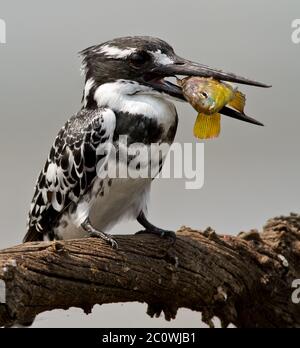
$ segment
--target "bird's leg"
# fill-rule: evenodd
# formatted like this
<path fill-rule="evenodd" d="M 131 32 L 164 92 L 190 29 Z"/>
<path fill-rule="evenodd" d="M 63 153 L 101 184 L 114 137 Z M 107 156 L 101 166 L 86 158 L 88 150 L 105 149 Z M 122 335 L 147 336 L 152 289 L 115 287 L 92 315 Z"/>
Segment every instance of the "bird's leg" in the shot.
<path fill-rule="evenodd" d="M 83 229 L 87 232 L 89 237 L 100 238 L 107 242 L 108 243 L 114 248 L 116 249 L 118 248 L 118 244 L 117 243 L 113 238 L 112 236 L 108 234 L 101 231 L 96 230 L 92 225 L 88 217 L 81 225 Z"/>
<path fill-rule="evenodd" d="M 175 240 L 176 240 L 176 235 L 174 231 L 170 231 L 159 228 L 151 224 L 147 219 L 143 211 L 142 210 L 137 218 L 137 220 L 145 229 L 145 230 L 137 232 L 136 234 L 150 233 L 153 234 L 158 235 L 161 237 L 170 237 Z"/>

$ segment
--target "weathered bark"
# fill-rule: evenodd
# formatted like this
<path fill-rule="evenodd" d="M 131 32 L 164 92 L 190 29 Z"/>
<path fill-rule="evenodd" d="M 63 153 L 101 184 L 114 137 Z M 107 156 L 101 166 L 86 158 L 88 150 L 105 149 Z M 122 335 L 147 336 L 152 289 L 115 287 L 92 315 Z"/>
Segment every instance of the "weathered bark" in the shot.
<path fill-rule="evenodd" d="M 231 323 L 239 327 L 300 327 L 300 305 L 294 304 L 291 299 L 292 289 L 291 284 L 294 279 L 300 278 L 300 216 L 293 214 L 288 217 L 281 217 L 270 220 L 260 234 L 255 230 L 235 236 L 217 235 L 210 227 L 202 233 L 183 226 L 177 233 L 178 237 L 176 243 L 153 236 L 145 235 L 125 235 L 115 237 L 119 244 L 119 250 L 114 250 L 99 239 L 87 239 L 53 242 L 28 243 L 0 251 L 0 278 L 5 282 L 6 292 L 6 303 L 0 304 L 0 325 L 9 326 L 16 322 L 23 323 L 30 323 L 38 313 L 48 310 L 73 307 L 81 307 L 88 313 L 95 304 L 136 301 L 148 303 L 148 315 L 154 316 L 163 312 L 167 320 L 175 318 L 178 308 L 183 307 L 202 312 L 202 319 L 210 325 L 213 316 L 220 317 L 223 327 Z"/>

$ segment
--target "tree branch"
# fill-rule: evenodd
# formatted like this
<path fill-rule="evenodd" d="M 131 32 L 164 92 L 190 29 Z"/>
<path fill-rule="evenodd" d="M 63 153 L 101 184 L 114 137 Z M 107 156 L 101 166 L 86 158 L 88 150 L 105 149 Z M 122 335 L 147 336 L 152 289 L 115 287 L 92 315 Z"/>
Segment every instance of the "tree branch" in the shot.
<path fill-rule="evenodd" d="M 0 304 L 0 326 L 7 326 L 17 323 L 29 323 L 41 312 L 54 309 L 66 309 L 70 307 L 80 307 L 88 314 L 95 304 L 138 301 L 148 303 L 148 315 L 155 316 L 163 312 L 167 320 L 175 318 L 178 308 L 184 307 L 196 311 L 202 312 L 202 320 L 211 325 L 213 316 L 219 317 L 223 326 L 232 323 L 238 327 L 300 327 L 300 305 L 294 304 L 291 299 L 292 289 L 291 284 L 294 279 L 300 278 L 300 216 L 293 214 L 288 217 L 281 217 L 270 220 L 260 234 L 255 230 L 245 233 L 240 233 L 237 237 L 218 235 L 210 228 L 202 232 L 183 227 L 177 233 L 178 237 L 176 243 L 150 235 L 124 235 L 116 237 L 120 249 L 114 250 L 99 239 L 85 239 L 64 241 L 28 243 L 0 251 L 0 278 L 6 293 L 5 303 Z"/>

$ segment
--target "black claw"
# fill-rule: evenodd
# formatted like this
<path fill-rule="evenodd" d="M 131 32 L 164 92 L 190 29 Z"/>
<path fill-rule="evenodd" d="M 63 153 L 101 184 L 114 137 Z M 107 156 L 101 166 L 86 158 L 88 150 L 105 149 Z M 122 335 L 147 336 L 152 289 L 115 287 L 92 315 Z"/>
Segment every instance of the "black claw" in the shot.
<path fill-rule="evenodd" d="M 118 243 L 110 235 L 95 231 L 93 231 L 89 233 L 89 237 L 95 238 L 99 238 L 105 241 L 113 247 L 111 248 L 118 249 Z"/>
<path fill-rule="evenodd" d="M 176 233 L 173 231 L 162 231 L 161 236 L 162 237 L 168 237 L 173 239 L 176 240 Z"/>
<path fill-rule="evenodd" d="M 154 229 L 152 230 L 142 230 L 135 233 L 136 235 L 141 234 L 153 234 L 158 236 L 162 238 L 171 238 L 174 242 L 176 239 L 176 233 L 173 231 L 164 230 L 160 229 Z"/>
<path fill-rule="evenodd" d="M 108 242 L 112 247 L 114 249 L 118 249 L 118 243 L 112 238 L 111 237 L 108 241 Z"/>
<path fill-rule="evenodd" d="M 175 242 L 176 238 L 176 236 L 175 232 L 162 229 L 157 227 L 149 222 L 146 217 L 143 211 L 141 211 L 137 218 L 137 220 L 145 229 L 145 230 L 137 232 L 136 234 L 142 234 L 146 233 L 153 234 L 157 235 L 161 237 L 165 237 L 170 238 Z"/>

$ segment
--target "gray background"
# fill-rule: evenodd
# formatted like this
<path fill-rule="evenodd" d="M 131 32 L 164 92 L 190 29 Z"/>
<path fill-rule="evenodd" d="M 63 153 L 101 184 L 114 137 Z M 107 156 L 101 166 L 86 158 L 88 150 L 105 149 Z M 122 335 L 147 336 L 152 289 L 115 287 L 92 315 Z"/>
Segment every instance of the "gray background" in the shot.
<path fill-rule="evenodd" d="M 220 232 L 234 233 L 263 225 L 267 219 L 275 215 L 299 210 L 299 126 L 299 71 L 300 46 L 291 42 L 291 21 L 300 17 L 300 0 L 278 1 L 240 1 L 236 0 L 184 1 L 165 0 L 135 1 L 28 1 L 21 2 L 0 0 L 0 15 L 7 23 L 7 45 L 0 45 L 0 110 L 1 114 L 0 143 L 1 162 L 0 241 L 1 248 L 19 243 L 24 235 L 26 218 L 35 180 L 58 130 L 68 118 L 80 108 L 83 80 L 79 72 L 78 50 L 120 36 L 141 34 L 159 36 L 174 46 L 178 54 L 194 60 L 272 84 L 273 88 L 268 90 L 246 87 L 240 87 L 248 96 L 246 112 L 264 122 L 266 127 L 257 127 L 223 117 L 221 138 L 205 143 L 205 186 L 200 190 L 185 190 L 183 180 L 158 180 L 153 186 L 150 210 L 151 220 L 160 226 L 175 229 L 184 224 L 200 229 L 210 225 Z M 200 314 L 182 310 L 175 321 L 167 323 L 162 319 L 150 319 L 145 316 L 145 304 L 115 304 L 94 308 L 92 315 L 86 316 L 80 310 L 56 311 L 39 316 L 34 326 L 95 326 L 99 327 L 146 326 L 199 326 Z M 180 121 L 176 141 L 194 141 L 192 129 L 196 114 L 190 106 L 177 103 Z M 139 228 L 135 222 L 114 228 L 117 233 L 133 232 Z"/>

